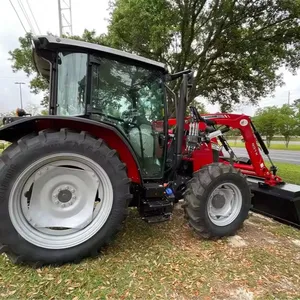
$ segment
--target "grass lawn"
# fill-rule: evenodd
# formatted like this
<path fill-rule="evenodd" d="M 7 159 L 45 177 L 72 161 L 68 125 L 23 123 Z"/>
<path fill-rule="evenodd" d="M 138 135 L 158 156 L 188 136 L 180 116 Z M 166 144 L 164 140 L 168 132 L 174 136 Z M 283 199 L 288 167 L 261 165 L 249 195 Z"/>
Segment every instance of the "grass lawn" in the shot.
<path fill-rule="evenodd" d="M 153 225 L 149 225 L 139 219 L 137 213 L 133 210 L 128 217 L 123 230 L 118 236 L 113 245 L 104 250 L 101 257 L 86 260 L 78 265 L 68 265 L 58 268 L 50 268 L 34 269 L 12 265 L 5 256 L 0 256 L 0 299 L 275 299 L 299 299 L 300 291 L 300 257 L 299 253 L 300 231 L 252 215 L 239 232 L 239 239 L 225 239 L 217 241 L 204 241 L 195 236 L 186 224 L 181 210 L 176 210 L 173 218 L 170 222 Z"/>
<path fill-rule="evenodd" d="M 274 164 L 278 167 L 278 171 L 277 173 L 281 178 L 282 176 L 283 180 L 289 183 L 299 184 L 300 186 L 300 165 L 296 165 L 283 163 L 275 162 Z M 266 164 L 267 166 L 271 166 L 267 163 Z"/>
<path fill-rule="evenodd" d="M 214 241 L 201 240 L 191 230 L 183 217 L 183 213 L 180 207 L 174 210 L 174 216 L 170 222 L 150 225 L 141 220 L 135 209 L 131 210 L 123 228 L 112 245 L 104 249 L 99 257 L 86 260 L 76 265 L 66 265 L 59 268 L 49 267 L 35 269 L 11 264 L 5 255 L 0 255 L 0 299 L 170 299 L 234 299 L 299 299 L 300 291 L 300 231 L 252 213 L 236 237 Z M 300 166 L 276 163 L 279 168 L 278 174 L 287 181 L 300 184 Z"/>
<path fill-rule="evenodd" d="M 300 151 L 300 144 L 290 144 L 288 148 L 286 148 L 284 144 L 279 144 L 275 142 L 273 144 L 271 143 L 270 147 L 268 147 L 269 149 L 278 150 L 285 150 Z M 237 142 L 237 143 L 230 141 L 229 144 L 231 147 L 244 148 L 245 148 L 245 144 L 241 142 Z"/>

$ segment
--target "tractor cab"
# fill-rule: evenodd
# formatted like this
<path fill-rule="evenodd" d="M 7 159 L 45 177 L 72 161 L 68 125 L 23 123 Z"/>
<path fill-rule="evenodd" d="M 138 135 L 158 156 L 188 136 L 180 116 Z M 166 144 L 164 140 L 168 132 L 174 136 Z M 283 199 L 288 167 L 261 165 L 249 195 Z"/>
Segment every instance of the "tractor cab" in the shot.
<path fill-rule="evenodd" d="M 51 88 L 50 97 L 50 115 L 65 116 L 74 116 L 86 118 L 109 124 L 117 128 L 128 141 L 137 156 L 143 177 L 158 178 L 162 177 L 164 165 L 165 147 L 161 142 L 166 132 L 165 124 L 166 119 L 165 90 L 164 82 L 167 71 L 164 64 L 141 57 L 106 47 L 79 41 L 63 39 L 52 36 L 38 38 L 34 40 L 34 60 L 37 68 L 42 75 L 50 81 Z"/>

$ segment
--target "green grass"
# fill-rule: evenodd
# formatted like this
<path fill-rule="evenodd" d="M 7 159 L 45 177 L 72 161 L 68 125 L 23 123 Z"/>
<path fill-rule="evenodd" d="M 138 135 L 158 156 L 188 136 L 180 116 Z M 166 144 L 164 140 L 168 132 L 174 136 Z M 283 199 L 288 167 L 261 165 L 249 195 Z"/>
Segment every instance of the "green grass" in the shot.
<path fill-rule="evenodd" d="M 300 145 L 290 144 L 287 149 L 286 146 L 283 144 L 279 144 L 273 143 L 273 144 L 271 143 L 270 147 L 268 147 L 269 149 L 278 150 L 285 150 L 300 151 Z M 245 148 L 245 144 L 241 142 L 237 142 L 237 143 L 230 141 L 229 144 L 231 147 L 244 148 Z"/>
<path fill-rule="evenodd" d="M 250 221 L 259 226 L 246 224 L 239 234 L 247 243 L 247 247 L 235 248 L 229 245 L 227 238 L 217 241 L 204 241 L 195 236 L 187 225 L 181 210 L 176 210 L 173 219 L 169 222 L 153 225 L 149 225 L 139 219 L 136 211 L 132 210 L 123 229 L 113 244 L 105 249 L 99 258 L 88 259 L 76 265 L 66 265 L 59 268 L 47 267 L 40 269 L 33 269 L 23 266 L 15 266 L 4 256 L 0 256 L 0 299 L 214 299 L 228 299 L 239 289 L 252 293 L 259 299 L 266 299 L 278 296 L 282 299 L 295 299 L 300 293 L 300 287 L 298 283 L 300 276 L 300 270 L 296 256 L 298 248 L 281 235 L 275 235 L 276 240 L 275 244 L 263 242 L 262 237 L 273 238 L 272 232 L 278 223 L 272 225 L 256 222 L 254 217 L 250 217 Z M 287 280 L 291 288 L 287 289 L 284 284 Z"/>
<path fill-rule="evenodd" d="M 278 175 L 283 178 L 283 180 L 289 183 L 299 184 L 300 186 L 300 165 L 288 164 L 284 163 L 274 162 L 274 163 L 278 168 Z M 265 164 L 269 167 L 270 165 L 267 163 Z"/>

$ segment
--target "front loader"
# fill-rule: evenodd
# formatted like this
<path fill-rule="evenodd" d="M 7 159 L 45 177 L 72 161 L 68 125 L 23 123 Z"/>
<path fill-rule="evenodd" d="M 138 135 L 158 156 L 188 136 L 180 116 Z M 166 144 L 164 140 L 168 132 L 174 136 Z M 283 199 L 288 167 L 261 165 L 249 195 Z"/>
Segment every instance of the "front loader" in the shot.
<path fill-rule="evenodd" d="M 206 158 L 195 155 L 193 151 L 209 141 L 208 134 L 204 132 L 199 135 L 195 127 L 187 132 L 185 114 L 188 94 L 193 78 L 193 72 L 187 70 L 174 74 L 169 74 L 164 64 L 141 57 L 99 45 L 51 36 L 41 36 L 33 38 L 33 59 L 38 72 L 50 82 L 49 115 L 20 118 L 0 128 L 0 139 L 12 143 L 0 156 L 0 248 L 13 262 L 39 266 L 51 264 L 56 265 L 75 262 L 97 254 L 103 246 L 108 244 L 121 228 L 129 207 L 136 207 L 142 219 L 149 223 L 169 220 L 177 197 L 184 198 L 184 209 L 188 224 L 203 238 L 219 238 L 235 234 L 247 217 L 251 203 L 251 192 L 245 175 L 238 169 L 229 164 L 212 161 L 201 168 L 197 168 L 197 160 Z M 169 136 L 167 95 L 172 96 L 176 107 L 176 123 L 173 138 Z M 167 84 L 174 80 L 182 80 L 179 98 L 172 92 Z"/>
<path fill-rule="evenodd" d="M 198 116 L 202 122 L 202 130 L 210 130 L 211 143 L 213 155 L 213 161 L 231 164 L 236 168 L 246 175 L 253 195 L 252 200 L 252 210 L 259 213 L 273 218 L 279 221 L 293 226 L 299 228 L 300 226 L 300 186 L 284 182 L 278 174 L 278 169 L 273 162 L 270 156 L 270 153 L 255 125 L 249 116 L 244 115 L 221 113 L 215 114 L 207 114 L 202 116 Z M 249 157 L 237 157 L 223 134 L 233 129 L 238 129 L 242 136 Z M 262 156 L 263 152 L 268 159 L 271 167 L 267 167 Z"/>
<path fill-rule="evenodd" d="M 260 134 L 249 116 L 242 114 L 237 114 L 221 113 L 200 115 L 197 111 L 195 107 L 190 107 L 191 114 L 186 120 L 185 130 L 190 132 L 196 129 L 196 135 L 200 135 L 206 132 L 208 140 L 200 145 L 200 147 L 194 149 L 192 156 L 195 157 L 193 166 L 195 171 L 208 164 L 218 162 L 231 165 L 236 169 L 240 170 L 246 176 L 253 196 L 251 202 L 251 210 L 273 218 L 283 223 L 291 225 L 300 228 L 300 186 L 284 182 L 278 174 L 278 170 L 271 159 L 269 151 L 264 142 Z M 234 129 L 238 129 L 245 143 L 245 147 L 249 157 L 238 157 L 230 146 L 226 139 L 225 134 Z M 270 163 L 270 167 L 267 167 L 261 153 L 262 152 L 266 155 Z M 173 126 L 177 123 L 176 119 L 169 119 L 169 125 Z"/>

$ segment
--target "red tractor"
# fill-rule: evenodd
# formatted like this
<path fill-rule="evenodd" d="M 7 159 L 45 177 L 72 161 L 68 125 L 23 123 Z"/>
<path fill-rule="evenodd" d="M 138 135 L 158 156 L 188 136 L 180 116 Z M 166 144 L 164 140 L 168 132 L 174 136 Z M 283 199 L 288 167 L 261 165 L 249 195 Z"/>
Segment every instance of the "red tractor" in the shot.
<path fill-rule="evenodd" d="M 216 123 L 201 117 L 193 109 L 193 119 L 185 118 L 187 100 L 194 73 L 188 70 L 173 74 L 169 74 L 164 64 L 103 46 L 51 36 L 42 36 L 33 38 L 33 58 L 38 72 L 49 80 L 50 88 L 49 116 L 37 116 L 21 118 L 0 128 L 0 139 L 12 143 L 0 156 L 0 247 L 14 262 L 40 266 L 47 264 L 58 265 L 69 262 L 78 262 L 82 259 L 97 254 L 100 249 L 109 242 L 119 230 L 127 214 L 128 206 L 137 207 L 142 219 L 150 223 L 170 220 L 175 202 L 183 197 L 187 221 L 194 230 L 205 238 L 218 238 L 235 234 L 247 217 L 251 204 L 251 193 L 249 183 L 244 173 L 231 162 L 214 156 L 216 152 L 212 147 L 215 137 L 221 134 L 210 127 Z M 167 93 L 173 97 L 176 104 L 176 120 L 168 120 Z M 168 87 L 168 82 L 181 79 L 181 86 L 179 99 Z M 169 134 L 172 121 L 175 129 Z"/>

